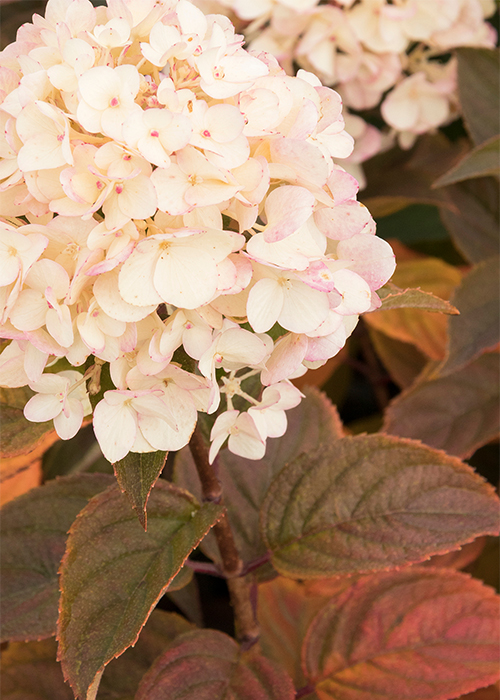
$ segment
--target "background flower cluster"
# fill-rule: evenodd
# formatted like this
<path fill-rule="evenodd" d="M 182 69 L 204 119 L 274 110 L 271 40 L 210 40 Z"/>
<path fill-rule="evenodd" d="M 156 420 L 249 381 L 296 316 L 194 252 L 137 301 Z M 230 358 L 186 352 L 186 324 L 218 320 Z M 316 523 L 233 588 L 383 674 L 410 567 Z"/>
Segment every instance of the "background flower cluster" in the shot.
<path fill-rule="evenodd" d="M 244 32 L 251 48 L 271 52 L 291 75 L 299 66 L 315 73 L 325 85 L 334 86 L 344 100 L 347 129 L 356 139 L 356 146 L 346 165 L 360 182 L 364 182 L 361 163 L 392 144 L 396 138 L 401 147 L 410 149 L 419 135 L 433 130 L 456 119 L 461 113 L 457 88 L 457 65 L 452 50 L 463 46 L 493 48 L 496 44 L 496 30 L 485 20 L 495 12 L 494 0 L 336 0 L 326 3 L 315 0 L 197 0 L 197 4 L 206 11 L 226 12 Z M 381 130 L 357 113 L 371 111 L 379 106 L 386 126 Z"/>

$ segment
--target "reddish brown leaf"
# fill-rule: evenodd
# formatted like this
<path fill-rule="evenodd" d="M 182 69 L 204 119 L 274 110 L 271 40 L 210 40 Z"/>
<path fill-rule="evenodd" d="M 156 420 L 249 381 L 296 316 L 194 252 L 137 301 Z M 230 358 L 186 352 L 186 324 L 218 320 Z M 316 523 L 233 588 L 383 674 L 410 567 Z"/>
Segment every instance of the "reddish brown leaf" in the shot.
<path fill-rule="evenodd" d="M 492 589 L 462 573 L 443 569 L 412 568 L 363 577 L 350 588 L 334 597 L 317 616 L 309 628 L 303 647 L 303 664 L 307 677 L 314 683 L 320 700 L 368 700 L 376 697 L 394 700 L 446 700 L 496 681 L 499 676 L 499 600 Z"/>
<path fill-rule="evenodd" d="M 261 631 L 260 645 L 265 656 L 281 664 L 292 678 L 297 688 L 303 687 L 307 682 L 301 667 L 301 650 L 306 631 L 316 615 L 333 595 L 337 594 L 352 584 L 352 577 L 341 577 L 299 582 L 279 576 L 274 579 L 258 586 L 258 618 Z"/>
<path fill-rule="evenodd" d="M 465 123 L 473 140 L 477 145 L 498 134 L 499 129 L 498 118 L 500 104 L 499 103 L 498 86 L 500 79 L 499 49 L 461 47 L 457 50 L 458 64 L 458 86 L 460 101 Z"/>
<path fill-rule="evenodd" d="M 164 481 L 159 481 L 149 498 L 149 525 L 147 533 L 142 529 L 124 494 L 115 486 L 93 498 L 80 514 L 71 529 L 61 568 L 60 586 L 61 590 L 60 613 L 58 624 L 59 652 L 65 676 L 78 698 L 86 698 L 89 688 L 95 688 L 106 664 L 134 643 L 159 598 L 179 571 L 188 555 L 223 513 L 223 507 L 210 503 L 199 506 L 193 496 Z"/>
<path fill-rule="evenodd" d="M 373 328 L 396 340 L 414 345 L 424 354 L 434 360 L 443 359 L 446 350 L 447 336 L 447 316 L 413 308 L 400 308 L 388 310 L 379 310 L 364 316 L 364 320 Z M 419 287 L 443 300 L 448 300 L 461 279 L 461 273 L 454 267 L 436 258 L 427 258 L 410 260 L 399 263 L 391 282 L 402 288 Z"/>
<path fill-rule="evenodd" d="M 499 700 L 500 696 L 500 684 L 496 682 L 496 684 L 483 688 L 477 690 L 469 694 L 461 696 L 455 700 Z"/>
<path fill-rule="evenodd" d="M 433 312 L 455 315 L 459 313 L 457 309 L 448 302 L 438 297 L 430 292 L 426 292 L 419 288 L 410 288 L 402 289 L 392 283 L 388 283 L 376 292 L 382 301 L 381 309 L 386 310 L 398 308 L 413 308 Z"/>
<path fill-rule="evenodd" d="M 242 653 L 239 646 L 231 637 L 214 630 L 199 630 L 181 635 L 157 661 L 144 678 L 135 700 L 172 700 L 176 698 L 192 698 L 198 700 L 220 700 L 227 698 L 233 700 L 293 700 L 295 693 L 291 680 L 285 672 L 266 658 L 254 652 Z"/>
<path fill-rule="evenodd" d="M 273 566 L 282 574 L 294 578 L 313 578 L 386 569 L 423 560 L 434 554 L 443 553 L 484 534 L 496 534 L 499 529 L 498 499 L 493 489 L 467 465 L 454 458 L 413 441 L 378 435 L 343 438 L 314 452 L 303 455 L 284 468 L 271 484 L 261 510 L 261 527 L 264 539 L 271 553 Z"/>
<path fill-rule="evenodd" d="M 56 631 L 59 592 L 57 574 L 66 544 L 68 530 L 79 512 L 94 495 L 104 490 L 114 481 L 112 475 L 96 474 L 82 474 L 55 479 L 40 487 L 34 489 L 4 506 L 2 510 L 2 545 L 0 549 L 1 564 L 0 568 L 2 597 L 1 617 L 2 625 L 2 640 L 34 640 L 52 636 Z"/>
<path fill-rule="evenodd" d="M 135 646 L 128 649 L 118 658 L 113 660 L 106 668 L 102 677 L 97 696 L 97 700 L 132 700 L 136 694 L 138 686 L 142 678 L 155 661 L 175 638 L 184 633 L 193 629 L 193 625 L 178 614 L 155 609 L 143 629 Z"/>
<path fill-rule="evenodd" d="M 471 542 L 464 545 L 458 550 L 453 551 L 440 555 L 436 555 L 430 558 L 428 562 L 423 562 L 422 565 L 427 566 L 432 566 L 442 568 L 450 568 L 458 570 L 463 569 L 475 561 L 481 554 L 485 547 L 488 537 L 480 537 Z"/>
<path fill-rule="evenodd" d="M 495 354 L 485 354 L 465 368 L 447 376 L 420 381 L 392 401 L 386 412 L 384 430 L 389 433 L 397 436 L 418 439 L 433 447 L 445 450 L 450 454 L 465 458 L 473 454 L 475 450 L 496 437 L 499 432 L 499 391 L 500 373 L 499 356 Z"/>
<path fill-rule="evenodd" d="M 323 442 L 330 442 L 343 435 L 342 426 L 337 412 L 325 395 L 317 390 L 310 388 L 305 391 L 307 397 L 297 407 L 287 412 L 288 428 L 283 438 L 269 439 L 265 457 L 258 462 L 239 457 L 226 450 L 222 451 L 216 463 L 218 472 L 218 477 L 222 484 L 224 495 L 224 501 L 235 536 L 238 549 L 245 560 L 251 560 L 263 555 L 267 551 L 260 536 L 258 525 L 260 505 L 272 480 L 286 464 L 303 452 L 314 450 Z M 190 452 L 184 448 L 176 458 L 174 477 L 175 482 L 201 498 L 199 481 Z M 203 550 L 214 560 L 218 560 L 218 548 L 210 535 L 202 544 Z"/>

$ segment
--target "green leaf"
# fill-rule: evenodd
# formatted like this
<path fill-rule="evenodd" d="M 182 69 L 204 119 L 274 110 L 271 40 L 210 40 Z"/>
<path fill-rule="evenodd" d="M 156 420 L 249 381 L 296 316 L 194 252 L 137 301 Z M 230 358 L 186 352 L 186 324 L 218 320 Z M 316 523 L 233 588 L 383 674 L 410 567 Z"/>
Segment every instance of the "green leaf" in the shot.
<path fill-rule="evenodd" d="M 500 341 L 500 301 L 498 288 L 500 276 L 500 258 L 496 257 L 478 264 L 468 273 L 454 295 L 453 302 L 461 312 L 459 316 L 449 318 L 449 339 L 447 356 L 439 371 L 442 376 L 447 375 L 466 365 L 484 352 L 495 348 Z"/>
<path fill-rule="evenodd" d="M 366 700 L 374 698 L 389 700 L 445 700 L 494 682 L 499 678 L 498 657 L 499 632 L 498 615 L 499 600 L 492 589 L 462 573 L 443 569 L 413 567 L 405 569 L 363 577 L 346 590 L 336 595 L 317 616 L 309 628 L 303 647 L 303 666 L 310 681 L 314 684 L 320 700 Z"/>
<path fill-rule="evenodd" d="M 381 435 L 346 437 L 300 457 L 284 468 L 270 486 L 261 510 L 261 526 L 263 537 L 272 555 L 273 566 L 283 575 L 293 578 L 314 578 L 379 570 L 421 561 L 432 555 L 456 548 L 480 535 L 498 532 L 498 500 L 493 489 L 467 465 L 454 458 L 415 442 Z"/>
<path fill-rule="evenodd" d="M 450 209 L 441 209 L 440 214 L 442 220 L 459 251 L 471 262 L 478 262 L 498 254 L 499 246 L 499 194 L 498 181 L 494 178 L 480 178 L 450 186 L 443 190 L 450 204 Z"/>
<path fill-rule="evenodd" d="M 392 401 L 387 410 L 384 427 L 385 431 L 396 436 L 419 439 L 432 447 L 443 449 L 449 454 L 464 458 L 469 457 L 480 447 L 496 437 L 499 432 L 500 417 L 499 412 L 499 393 L 500 371 L 499 356 L 495 354 L 484 354 L 465 368 L 446 376 L 419 382 Z"/>
<path fill-rule="evenodd" d="M 381 310 L 401 308 L 415 308 L 427 311 L 455 315 L 459 313 L 457 309 L 447 301 L 436 296 L 430 292 L 426 292 L 419 288 L 412 288 L 402 289 L 390 282 L 376 292 L 382 300 Z"/>
<path fill-rule="evenodd" d="M 59 478 L 26 493 L 2 507 L 2 521 L 0 559 L 0 569 L 2 596 L 1 604 L 2 640 L 34 640 L 54 635 L 56 631 L 59 595 L 57 574 L 65 548 L 68 530 L 81 509 L 85 507 L 90 499 L 115 481 L 111 475 L 89 475 L 83 474 Z"/>
<path fill-rule="evenodd" d="M 38 642 L 20 643 L 12 643 L 2 652 L 1 661 L 2 685 L 2 700 L 75 700 L 70 688 L 64 681 L 60 664 L 56 660 L 57 645 L 53 638 Z"/>
<path fill-rule="evenodd" d="M 153 663 L 178 636 L 193 629 L 193 625 L 184 618 L 174 613 L 156 609 L 152 613 L 143 629 L 135 646 L 128 649 L 118 658 L 113 660 L 106 668 L 102 677 L 97 696 L 97 700 L 133 700 L 140 682 Z"/>
<path fill-rule="evenodd" d="M 54 432 L 53 420 L 41 423 L 34 423 L 29 421 L 24 417 L 23 410 L 26 403 L 35 394 L 27 387 L 17 388 L 16 389 L 0 387 L 0 410 L 2 421 L 2 436 L 0 458 L 9 458 L 32 452 L 44 435 Z"/>
<path fill-rule="evenodd" d="M 315 450 L 321 443 L 333 441 L 343 435 L 342 428 L 337 412 L 325 395 L 317 390 L 309 388 L 305 390 L 306 398 L 295 408 L 287 412 L 288 428 L 284 436 L 280 438 L 268 440 L 266 454 L 262 460 L 252 461 L 233 454 L 226 449 L 221 452 L 217 461 L 218 476 L 224 492 L 224 501 L 233 530 L 237 547 L 244 560 L 252 560 L 266 553 L 259 531 L 259 510 L 269 485 L 285 464 L 304 452 Z M 190 452 L 186 448 L 177 455 L 173 481 L 196 495 L 200 494 L 199 482 Z M 208 537 L 202 544 L 203 551 L 217 562 L 219 557 L 218 550 L 212 538 Z"/>
<path fill-rule="evenodd" d="M 144 678 L 135 700 L 172 700 L 176 698 L 197 698 L 201 700 L 220 700 L 227 698 L 233 700 L 294 700 L 295 691 L 290 677 L 280 668 L 264 657 L 252 651 L 243 654 L 237 643 L 230 637 L 216 630 L 197 630 L 182 635 L 173 642 L 165 654 L 160 657 Z"/>
<path fill-rule="evenodd" d="M 451 169 L 437 180 L 432 187 L 441 187 L 465 180 L 482 177 L 490 175 L 497 175 L 500 171 L 500 136 L 496 135 L 472 150 Z"/>
<path fill-rule="evenodd" d="M 157 451 L 150 453 L 139 453 L 129 452 L 124 458 L 113 465 L 116 478 L 121 489 L 127 496 L 143 528 L 147 530 L 147 502 L 152 489 L 164 467 L 168 452 Z"/>
<path fill-rule="evenodd" d="M 80 514 L 71 529 L 61 568 L 60 586 L 61 590 L 60 613 L 58 624 L 59 654 L 65 676 L 78 698 L 86 698 L 90 687 L 94 687 L 107 663 L 136 642 L 140 631 L 156 603 L 180 569 L 187 557 L 225 511 L 221 506 L 207 503 L 200 506 L 192 495 L 160 480 L 149 497 L 149 525 L 147 533 L 142 529 L 124 494 L 115 486 L 93 498 Z"/>
<path fill-rule="evenodd" d="M 459 98 L 464 121 L 471 136 L 476 145 L 481 144 L 492 137 L 497 135 L 499 130 L 499 95 L 498 86 L 500 82 L 500 53 L 499 49 L 467 48 L 463 47 L 456 50 L 458 61 L 458 84 Z"/>

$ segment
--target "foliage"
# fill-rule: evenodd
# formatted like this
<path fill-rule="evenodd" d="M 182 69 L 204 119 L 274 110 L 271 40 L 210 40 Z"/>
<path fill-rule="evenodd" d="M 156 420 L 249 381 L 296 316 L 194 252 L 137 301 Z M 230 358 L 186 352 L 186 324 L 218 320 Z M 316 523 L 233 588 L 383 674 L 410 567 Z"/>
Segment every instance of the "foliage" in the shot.
<path fill-rule="evenodd" d="M 499 385 L 498 270 L 498 52 L 490 48 L 457 48 L 458 86 L 463 122 L 420 137 L 409 151 L 393 147 L 364 163 L 368 185 L 360 197 L 376 218 L 380 233 L 389 232 L 398 263 L 396 274 L 378 290 L 379 300 L 348 339 L 343 350 L 321 368 L 292 379 L 305 398 L 285 404 L 287 430 L 280 430 L 282 416 L 268 418 L 266 454 L 256 459 L 252 449 L 261 438 L 234 421 L 225 438 L 244 434 L 238 449 L 223 447 L 216 457 L 210 450 L 225 415 L 240 411 L 240 402 L 250 395 L 253 415 L 289 398 L 284 394 L 267 398 L 255 373 L 245 378 L 231 410 L 210 416 L 200 412 L 194 435 L 190 410 L 176 408 L 174 419 L 189 422 L 182 449 L 129 452 L 112 465 L 103 457 L 89 426 L 67 442 L 50 446 L 56 437 L 52 422 L 29 422 L 22 411 L 34 392 L 20 384 L 1 389 L 2 429 L 1 481 L 7 486 L 36 464 L 43 482 L 2 506 L 2 696 L 9 700 L 149 700 L 191 697 L 201 700 L 370 700 L 381 697 L 391 700 L 492 700 L 498 696 L 498 534 L 500 529 L 497 467 Z M 302 364 L 305 333 L 284 329 L 278 322 L 268 331 L 276 353 L 274 370 L 285 362 L 289 376 Z M 114 387 L 108 361 L 98 367 L 91 356 L 80 372 L 100 390 L 89 397 L 94 409 Z M 315 169 L 303 154 L 282 153 L 281 169 L 303 166 L 304 178 Z M 194 376 L 194 361 L 181 351 L 173 359 Z M 299 219 L 310 205 L 288 199 L 286 204 Z M 16 354 L 15 365 L 1 365 L 2 377 L 21 372 Z M 46 369 L 48 376 L 75 370 L 57 363 Z M 246 318 L 234 317 L 240 332 L 249 332 Z M 207 582 L 224 584 L 223 601 Z M 115 38 L 124 28 L 118 21 L 108 31 Z M 261 363 L 248 349 L 250 371 Z M 175 373 L 162 379 L 171 387 Z"/>

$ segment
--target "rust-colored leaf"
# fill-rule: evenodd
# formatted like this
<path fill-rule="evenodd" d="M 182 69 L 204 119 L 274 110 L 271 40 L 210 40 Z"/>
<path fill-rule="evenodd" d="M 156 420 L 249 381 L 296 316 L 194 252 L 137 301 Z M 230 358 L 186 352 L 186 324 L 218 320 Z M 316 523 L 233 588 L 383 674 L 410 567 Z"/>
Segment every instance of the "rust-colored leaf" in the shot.
<path fill-rule="evenodd" d="M 413 441 L 377 435 L 344 438 L 298 458 L 284 468 L 271 484 L 261 510 L 261 527 L 264 540 L 272 554 L 272 565 L 283 575 L 293 578 L 318 578 L 340 574 L 369 572 L 421 561 L 434 554 L 443 553 L 484 534 L 496 534 L 499 529 L 498 499 L 493 489 L 467 465 L 454 458 Z"/>
<path fill-rule="evenodd" d="M 396 340 L 413 345 L 430 359 L 437 360 L 443 359 L 446 351 L 447 335 L 447 319 L 444 315 L 413 308 L 399 308 L 388 310 L 381 309 L 364 316 L 365 322 L 375 329 Z M 461 273 L 454 267 L 437 258 L 428 257 L 400 262 L 391 281 L 401 289 L 418 287 L 446 302 L 461 279 Z"/>
<path fill-rule="evenodd" d="M 455 166 L 442 176 L 434 183 L 433 187 L 441 187 L 465 180 L 492 175 L 497 175 L 500 170 L 500 161 L 499 157 L 500 135 L 495 135 L 466 154 Z"/>
<path fill-rule="evenodd" d="M 459 313 L 453 305 L 446 301 L 429 292 L 426 292 L 419 288 L 410 288 L 402 289 L 391 283 L 387 283 L 384 287 L 378 290 L 378 295 L 382 301 L 381 310 L 386 310 L 398 308 L 411 308 L 425 310 L 425 311 L 455 315 Z"/>
<path fill-rule="evenodd" d="M 133 700 L 137 691 L 138 686 L 142 678 L 156 660 L 176 637 L 193 629 L 193 625 L 178 614 L 155 609 L 152 613 L 140 634 L 139 639 L 135 646 L 128 649 L 118 658 L 109 663 L 104 671 L 97 695 L 97 700 Z"/>
<path fill-rule="evenodd" d="M 164 481 L 159 481 L 149 498 L 149 524 L 147 533 L 142 529 L 124 494 L 115 485 L 95 497 L 81 512 L 71 528 L 61 568 L 60 584 L 61 594 L 58 626 L 59 654 L 65 676 L 78 698 L 86 698 L 90 688 L 95 689 L 106 664 L 136 642 L 142 628 L 159 598 L 182 567 L 186 558 L 225 511 L 222 507 L 212 503 L 200 505 L 192 495 Z"/>
<path fill-rule="evenodd" d="M 304 637 L 311 622 L 332 596 L 339 593 L 352 584 L 352 577 L 339 577 L 299 582 L 279 576 L 258 586 L 258 618 L 261 631 L 260 645 L 265 656 L 281 664 L 292 678 L 297 688 L 303 687 L 307 682 L 301 667 L 301 650 Z"/>
<path fill-rule="evenodd" d="M 216 630 L 198 630 L 181 635 L 173 642 L 165 654 L 160 657 L 144 678 L 137 693 L 136 700 L 173 700 L 173 698 L 196 698 L 196 700 L 221 700 L 226 697 L 235 700 L 294 700 L 295 692 L 291 679 L 283 670 L 264 657 L 252 651 L 244 653 L 232 638 Z"/>
<path fill-rule="evenodd" d="M 494 682 L 499 678 L 499 600 L 492 589 L 463 573 L 442 569 L 412 567 L 408 569 L 363 577 L 350 588 L 335 596 L 317 616 L 310 626 L 303 646 L 303 665 L 308 679 L 313 683 L 320 700 L 365 700 L 375 698 L 390 700 L 446 700 Z"/>

